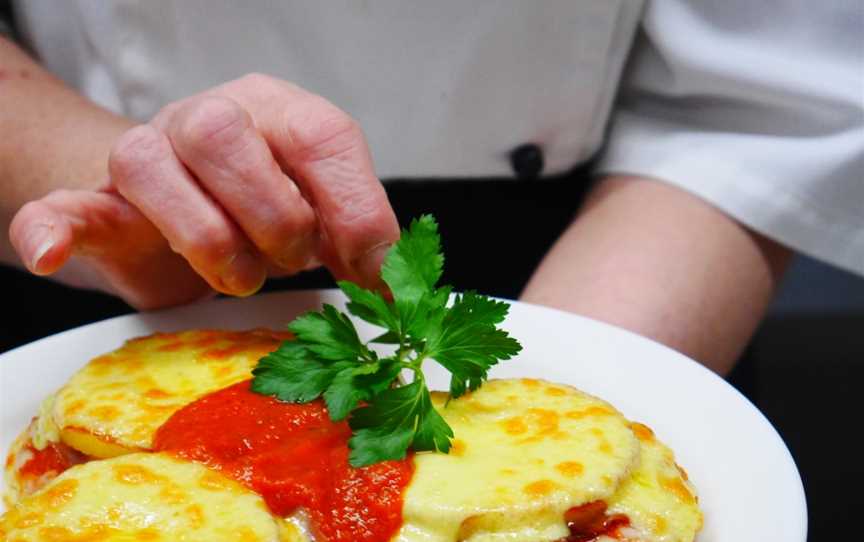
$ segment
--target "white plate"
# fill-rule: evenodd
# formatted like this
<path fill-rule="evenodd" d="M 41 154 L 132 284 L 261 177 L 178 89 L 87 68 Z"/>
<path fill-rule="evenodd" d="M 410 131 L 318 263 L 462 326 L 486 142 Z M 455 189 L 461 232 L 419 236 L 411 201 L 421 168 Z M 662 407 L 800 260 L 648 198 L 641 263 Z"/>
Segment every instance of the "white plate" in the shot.
<path fill-rule="evenodd" d="M 697 363 L 665 347 L 631 333 L 589 319 L 528 304 L 514 303 L 505 326 L 524 346 L 523 354 L 493 369 L 493 377 L 531 376 L 569 384 L 610 401 L 628 417 L 648 424 L 674 450 L 679 463 L 687 470 L 697 489 L 705 515 L 705 527 L 698 542 L 806 542 L 806 505 L 800 477 L 784 442 L 757 409 L 727 383 Z M 35 413 L 42 398 L 60 386 L 90 358 L 119 347 L 125 339 L 154 332 L 209 327 L 240 329 L 259 326 L 281 327 L 299 313 L 327 302 L 342 305 L 343 299 L 337 291 L 308 291 L 266 294 L 247 299 L 218 300 L 172 310 L 114 318 L 55 335 L 0 355 L 0 448 L 2 454 Z M 445 374 L 429 367 L 433 387 L 446 388 Z M 373 330 L 362 328 L 366 336 Z"/>

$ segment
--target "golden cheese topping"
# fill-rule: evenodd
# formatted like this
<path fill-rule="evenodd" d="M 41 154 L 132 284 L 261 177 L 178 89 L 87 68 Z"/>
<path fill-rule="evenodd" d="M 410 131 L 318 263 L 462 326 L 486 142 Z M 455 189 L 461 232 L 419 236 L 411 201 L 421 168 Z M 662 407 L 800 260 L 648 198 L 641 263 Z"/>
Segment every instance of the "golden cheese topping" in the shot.
<path fill-rule="evenodd" d="M 52 412 L 57 395 L 53 394 L 45 398 L 40 405 L 40 409 L 38 414 L 31 425 L 30 431 L 32 441 L 35 447 L 40 450 L 44 449 L 50 442 L 55 442 L 59 441 L 59 429 L 54 421 Z"/>
<path fill-rule="evenodd" d="M 254 540 L 305 541 L 309 538 L 283 520 L 274 520 L 259 496 L 200 466 L 158 454 L 134 453 L 151 450 L 154 433 L 176 411 L 203 396 L 249 378 L 257 360 L 277 347 L 288 334 L 262 330 L 242 332 L 204 330 L 158 334 L 128 341 L 122 348 L 93 360 L 42 405 L 39 415 L 14 444 L 5 466 L 11 511 L 0 520 L 0 540 L 19 542 L 41 541 L 176 540 L 181 532 L 187 541 Z M 433 393 L 433 403 L 456 432 L 450 454 L 419 453 L 414 456 L 414 475 L 404 495 L 403 526 L 392 542 L 536 542 L 560 540 L 569 534 L 564 518 L 566 510 L 598 501 L 606 502 L 608 515 L 625 514 L 630 523 L 619 536 L 644 542 L 692 542 L 703 521 L 694 490 L 668 450 L 645 425 L 630 423 L 608 403 L 573 388 L 532 379 L 488 381 L 481 389 L 448 403 L 446 394 Z M 112 458 L 74 466 L 92 458 Z"/>
<path fill-rule="evenodd" d="M 21 498 L 37 491 L 69 467 L 87 460 L 84 455 L 59 441 L 59 431 L 51 420 L 50 409 L 53 404 L 54 395 L 44 399 L 39 413 L 25 430 L 15 439 L 10 447 L 4 466 L 5 492 L 3 496 L 4 501 L 9 507 Z"/>
<path fill-rule="evenodd" d="M 446 394 L 435 394 L 432 401 L 453 428 L 456 437 L 449 455 L 429 453 L 415 455 L 415 474 L 405 494 L 403 527 L 396 540 L 406 542 L 494 541 L 529 542 L 558 539 L 569 534 L 563 516 L 567 509 L 592 501 L 609 499 L 639 461 L 639 443 L 625 418 L 608 403 L 570 387 L 534 380 L 491 380 L 477 391 L 452 401 L 445 408 Z"/>
<path fill-rule="evenodd" d="M 251 377 L 251 370 L 260 358 L 276 348 L 288 335 L 267 330 L 231 331 L 198 330 L 175 333 L 160 333 L 128 341 L 122 348 L 94 359 L 72 377 L 57 394 L 51 413 L 62 441 L 90 456 L 104 458 L 150 449 L 154 433 L 175 411 L 206 394 Z"/>
<path fill-rule="evenodd" d="M 6 457 L 4 465 L 4 473 L 5 491 L 3 495 L 3 501 L 6 506 L 10 507 L 24 495 L 32 492 L 27 488 L 20 471 L 23 465 L 31 460 L 33 454 L 28 445 L 31 443 L 30 434 L 30 427 L 28 427 L 14 440 Z"/>
<path fill-rule="evenodd" d="M 688 480 L 685 471 L 676 464 L 671 450 L 656 439 L 650 428 L 634 422 L 631 427 L 641 443 L 641 457 L 639 466 L 608 502 L 608 514 L 626 514 L 630 519 L 632 529 L 639 533 L 638 540 L 654 542 L 691 542 L 702 526 L 702 514 L 698 506 L 695 490 Z"/>
<path fill-rule="evenodd" d="M 280 542 L 297 539 L 293 529 L 271 516 L 261 498 L 238 484 L 200 465 L 161 454 L 132 454 L 117 458 L 90 462 L 70 469 L 35 494 L 22 500 L 0 519 L 0 539 L 9 542 L 185 541 L 212 542 Z"/>

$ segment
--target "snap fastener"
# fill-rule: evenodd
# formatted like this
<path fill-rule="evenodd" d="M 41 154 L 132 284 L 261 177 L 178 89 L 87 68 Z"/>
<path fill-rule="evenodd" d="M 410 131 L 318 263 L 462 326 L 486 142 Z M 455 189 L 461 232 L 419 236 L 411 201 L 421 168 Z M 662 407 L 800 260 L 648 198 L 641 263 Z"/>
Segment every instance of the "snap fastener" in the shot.
<path fill-rule="evenodd" d="M 542 150 L 538 145 L 531 143 L 518 146 L 510 152 L 510 159 L 511 165 L 517 178 L 525 180 L 536 179 L 542 171 L 544 166 L 544 159 Z"/>

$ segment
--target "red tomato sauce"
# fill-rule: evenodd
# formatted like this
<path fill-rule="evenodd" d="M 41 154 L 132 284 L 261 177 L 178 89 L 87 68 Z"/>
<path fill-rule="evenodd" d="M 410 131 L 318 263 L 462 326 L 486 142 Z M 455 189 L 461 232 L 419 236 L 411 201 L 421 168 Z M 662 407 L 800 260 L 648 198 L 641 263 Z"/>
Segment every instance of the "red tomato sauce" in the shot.
<path fill-rule="evenodd" d="M 628 517 L 622 514 L 606 515 L 607 505 L 602 501 L 593 501 L 580 506 L 571 508 L 565 512 L 565 520 L 570 531 L 570 535 L 558 542 L 591 542 L 603 535 L 614 538 L 620 528 L 629 526 L 630 522 Z"/>
<path fill-rule="evenodd" d="M 403 461 L 389 461 L 362 468 L 353 468 L 348 464 L 350 429 L 346 422 L 332 423 L 323 404 L 319 401 L 303 405 L 286 403 L 250 392 L 250 381 L 245 381 L 203 397 L 175 413 L 158 431 L 154 440 L 154 450 L 170 452 L 182 457 L 203 463 L 242 483 L 262 496 L 274 514 L 285 517 L 302 507 L 309 516 L 312 530 L 318 540 L 332 541 L 385 542 L 391 539 L 402 525 L 403 493 L 413 473 L 413 463 L 410 456 Z"/>
<path fill-rule="evenodd" d="M 51 442 L 42 450 L 37 449 L 29 442 L 26 448 L 33 456 L 19 468 L 19 472 L 22 477 L 28 477 L 37 478 L 50 473 L 58 475 L 75 465 L 83 463 L 88 460 L 87 456 L 61 443 Z"/>

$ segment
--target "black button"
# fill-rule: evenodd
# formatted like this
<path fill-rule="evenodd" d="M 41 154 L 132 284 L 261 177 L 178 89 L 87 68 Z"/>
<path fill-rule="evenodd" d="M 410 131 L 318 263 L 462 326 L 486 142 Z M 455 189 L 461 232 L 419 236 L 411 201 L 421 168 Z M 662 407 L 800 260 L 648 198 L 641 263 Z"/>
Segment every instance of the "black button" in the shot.
<path fill-rule="evenodd" d="M 511 165 L 517 177 L 525 180 L 536 179 L 542 171 L 544 166 L 544 160 L 542 150 L 538 145 L 529 143 L 519 146 L 511 151 L 510 156 Z"/>

